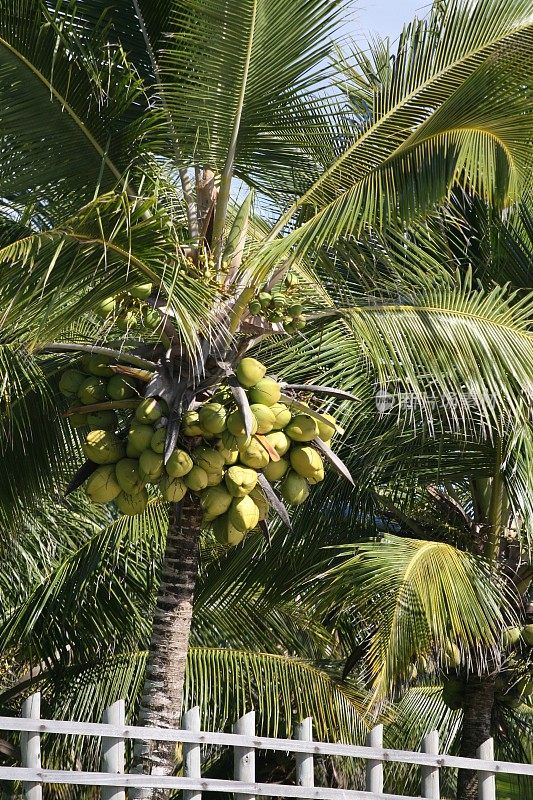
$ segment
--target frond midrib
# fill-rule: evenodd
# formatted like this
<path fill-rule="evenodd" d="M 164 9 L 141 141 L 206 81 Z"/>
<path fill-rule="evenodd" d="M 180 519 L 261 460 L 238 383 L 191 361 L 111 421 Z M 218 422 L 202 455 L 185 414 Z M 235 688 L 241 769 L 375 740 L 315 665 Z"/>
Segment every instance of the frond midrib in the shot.
<path fill-rule="evenodd" d="M 33 64 L 19 51 L 6 40 L 0 36 L 0 46 L 3 47 L 17 59 L 43 84 L 53 97 L 66 112 L 70 118 L 102 160 L 105 165 L 122 185 L 124 181 L 122 174 L 115 164 L 112 162 L 96 139 L 72 107 L 40 70 Z"/>
<path fill-rule="evenodd" d="M 268 238 L 269 240 L 275 238 L 301 206 L 305 204 L 307 198 L 313 195 L 319 187 L 325 183 L 329 178 L 360 146 L 363 142 L 382 127 L 384 123 L 396 114 L 398 110 L 405 106 L 419 94 L 437 82 L 467 59 L 474 58 L 521 31 L 533 27 L 533 24 L 530 19 L 527 23 L 518 26 L 478 48 L 470 51 L 461 58 L 455 60 L 429 78 L 406 95 L 394 106 L 390 109 L 372 125 L 341 155 L 337 161 L 325 170 L 317 181 L 300 197 L 296 200 L 275 225 Z"/>

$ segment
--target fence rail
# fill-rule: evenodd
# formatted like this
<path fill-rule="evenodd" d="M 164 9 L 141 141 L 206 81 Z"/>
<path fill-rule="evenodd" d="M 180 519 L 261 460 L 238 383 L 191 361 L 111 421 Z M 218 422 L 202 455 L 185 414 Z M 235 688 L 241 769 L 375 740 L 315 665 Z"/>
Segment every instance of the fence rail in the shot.
<path fill-rule="evenodd" d="M 203 792 L 235 793 L 243 800 L 253 800 L 257 796 L 305 798 L 320 800 L 440 800 L 439 776 L 441 768 L 460 768 L 478 771 L 479 779 L 479 800 L 496 800 L 495 777 L 497 773 L 533 776 L 533 765 L 494 760 L 493 743 L 491 739 L 484 743 L 475 759 L 440 754 L 438 732 L 433 732 L 424 738 L 421 752 L 383 748 L 383 726 L 378 726 L 369 732 L 365 746 L 312 741 L 312 719 L 307 719 L 296 725 L 294 740 L 256 736 L 254 711 L 246 714 L 235 723 L 232 734 L 201 731 L 199 708 L 192 709 L 184 714 L 181 730 L 160 729 L 126 725 L 124 701 L 117 702 L 105 712 L 102 723 L 89 723 L 40 719 L 40 698 L 37 693 L 25 701 L 21 717 L 0 717 L 0 730 L 21 732 L 21 767 L 0 766 L 0 781 L 22 781 L 25 800 L 42 800 L 42 784 L 67 784 L 102 788 L 101 800 L 125 800 L 125 788 L 160 788 L 184 790 L 184 800 L 201 800 Z M 102 737 L 101 772 L 88 772 L 44 769 L 41 765 L 40 734 L 75 735 Z M 184 777 L 125 774 L 125 741 L 133 739 L 183 742 Z M 314 786 L 314 756 L 333 755 L 366 760 L 365 792 Z M 255 754 L 258 749 L 294 753 L 296 766 L 296 785 L 255 782 Z M 421 768 L 420 793 L 417 797 L 383 793 L 383 768 L 385 763 L 407 763 Z M 200 755 L 202 745 L 232 746 L 234 753 L 234 780 L 202 778 Z"/>

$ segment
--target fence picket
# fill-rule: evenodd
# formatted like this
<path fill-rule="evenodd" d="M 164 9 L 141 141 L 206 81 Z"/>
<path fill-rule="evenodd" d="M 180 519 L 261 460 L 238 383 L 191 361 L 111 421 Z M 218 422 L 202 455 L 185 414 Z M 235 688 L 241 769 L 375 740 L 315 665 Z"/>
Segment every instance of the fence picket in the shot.
<path fill-rule="evenodd" d="M 183 743 L 184 776 L 190 778 L 201 779 L 201 744 Z M 182 721 L 182 727 L 186 730 L 200 732 L 200 708 L 196 706 L 184 713 Z M 183 796 L 184 800 L 202 800 L 202 793 L 191 790 L 183 790 Z"/>
<path fill-rule="evenodd" d="M 369 759 L 366 763 L 366 780 L 365 787 L 367 791 L 379 794 L 383 792 L 384 781 L 383 762 Z M 383 725 L 377 725 L 368 734 L 366 738 L 366 746 L 379 748 L 383 747 Z"/>
<path fill-rule="evenodd" d="M 296 785 L 304 787 L 314 787 L 314 758 L 313 754 L 295 753 L 296 771 Z M 308 717 L 295 725 L 294 739 L 309 742 L 313 740 L 312 729 L 312 718 Z"/>
<path fill-rule="evenodd" d="M 496 800 L 496 786 L 494 773 L 478 771 L 478 794 L 479 800 Z M 494 743 L 491 737 L 479 747 L 477 752 L 478 758 L 486 761 L 490 761 L 494 760 Z"/>
<path fill-rule="evenodd" d="M 420 752 L 383 748 L 381 726 L 377 726 L 368 738 L 366 746 L 312 741 L 312 719 L 306 719 L 296 727 L 294 739 L 280 739 L 255 735 L 255 712 L 245 715 L 235 723 L 232 734 L 200 730 L 199 708 L 194 708 L 184 716 L 182 730 L 126 725 L 124 721 L 124 703 L 117 703 L 107 711 L 103 723 L 40 719 L 40 696 L 36 693 L 24 703 L 21 717 L 0 716 L 0 731 L 21 732 L 22 767 L 0 765 L 0 781 L 17 781 L 22 783 L 24 800 L 42 800 L 42 784 L 59 784 L 103 788 L 102 799 L 123 800 L 125 790 L 157 788 L 183 790 L 185 800 L 199 800 L 208 793 L 232 793 L 244 800 L 253 800 L 257 797 L 293 798 L 321 800 L 368 800 L 371 796 L 384 800 L 414 800 L 407 796 L 385 792 L 383 788 L 383 763 L 388 762 L 421 766 L 421 799 L 440 800 L 439 777 L 441 768 L 477 770 L 479 780 L 479 800 L 496 800 L 495 774 L 533 775 L 533 764 L 494 760 L 494 744 L 490 739 L 480 747 L 476 758 L 468 758 L 439 753 L 438 733 L 434 731 L 425 738 Z M 42 769 L 41 765 L 40 734 L 102 737 L 102 772 Z M 184 755 L 184 777 L 124 773 L 124 746 L 126 740 L 182 742 Z M 314 786 L 314 755 L 363 759 L 369 763 L 365 791 Z M 295 753 L 297 785 L 255 782 L 255 750 Z M 201 777 L 201 746 L 233 747 L 235 780 Z"/>
<path fill-rule="evenodd" d="M 423 798 L 429 798 L 429 800 L 440 800 L 440 788 L 439 767 L 431 766 L 422 766 L 421 770 L 422 776 L 422 785 L 421 792 Z M 422 747 L 424 753 L 432 755 L 438 755 L 439 751 L 439 735 L 438 731 L 433 731 L 424 737 Z"/>
<path fill-rule="evenodd" d="M 21 760 L 22 766 L 34 769 L 41 769 L 40 732 L 21 732 Z M 40 720 L 40 701 L 41 697 L 39 691 L 28 697 L 24 702 L 22 708 L 22 717 L 27 719 Z M 42 800 L 42 784 L 35 782 L 25 782 L 23 785 L 23 794 L 24 800 Z"/>
<path fill-rule="evenodd" d="M 255 782 L 255 748 L 234 747 L 234 780 L 250 784 Z M 251 737 L 255 736 L 255 712 L 251 711 L 240 718 L 233 726 L 233 732 Z M 251 794 L 243 794 L 239 796 L 244 800 L 255 800 L 255 795 Z"/>
<path fill-rule="evenodd" d="M 123 774 L 125 769 L 125 740 L 116 738 L 102 737 L 102 750 L 101 767 L 103 772 L 115 774 Z M 125 724 L 125 701 L 120 699 L 103 712 L 102 723 L 116 726 L 120 726 Z M 125 800 L 125 789 L 118 787 L 103 787 L 101 793 L 101 800 Z"/>

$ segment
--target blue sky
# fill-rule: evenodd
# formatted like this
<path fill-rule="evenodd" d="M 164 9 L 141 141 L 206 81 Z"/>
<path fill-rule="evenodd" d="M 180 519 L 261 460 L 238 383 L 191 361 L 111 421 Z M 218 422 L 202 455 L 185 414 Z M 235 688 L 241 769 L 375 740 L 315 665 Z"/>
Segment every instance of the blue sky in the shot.
<path fill-rule="evenodd" d="M 360 41 L 365 39 L 370 34 L 378 34 L 382 37 L 389 36 L 396 38 L 400 32 L 404 22 L 409 22 L 414 15 L 421 17 L 426 16 L 431 5 L 430 0 L 353 0 L 353 7 L 348 24 L 348 33 Z"/>

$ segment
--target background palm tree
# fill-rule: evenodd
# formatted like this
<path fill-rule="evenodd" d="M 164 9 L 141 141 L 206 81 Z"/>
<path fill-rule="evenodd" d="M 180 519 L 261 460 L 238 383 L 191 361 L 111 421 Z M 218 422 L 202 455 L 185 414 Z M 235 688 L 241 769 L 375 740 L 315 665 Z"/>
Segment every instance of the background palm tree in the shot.
<path fill-rule="evenodd" d="M 242 323 L 247 289 L 259 287 L 278 269 L 292 265 L 307 277 L 317 319 L 305 340 L 295 339 L 292 368 L 296 374 L 317 336 L 334 341 L 349 331 L 359 347 L 351 383 L 368 396 L 368 362 L 375 366 L 379 380 L 398 378 L 421 397 L 421 374 L 430 374 L 436 389 L 457 392 L 477 381 L 495 390 L 495 412 L 477 395 L 474 409 L 485 427 L 510 411 L 524 419 L 524 410 L 513 389 L 528 380 L 527 305 L 517 305 L 512 333 L 502 336 L 502 322 L 510 315 L 506 294 L 474 292 L 468 282 L 430 286 L 421 277 L 440 260 L 430 256 L 433 228 L 418 229 L 409 252 L 425 254 L 421 268 L 406 265 L 405 226 L 446 199 L 452 186 L 461 185 L 500 208 L 519 196 L 530 163 L 528 79 L 532 36 L 531 2 L 524 0 L 437 3 L 429 21 L 407 28 L 394 55 L 379 47 L 374 66 L 359 54 L 333 76 L 322 66 L 343 7 L 333 0 L 291 6 L 272 0 L 149 4 L 133 2 L 15 4 L 1 0 L 2 89 L 13 98 L 1 110 L 4 207 L 1 257 L 6 266 L 2 289 L 4 401 L 11 434 L 6 445 L 6 525 L 25 510 L 34 490 L 53 492 L 73 466 L 77 443 L 61 421 L 35 425 L 54 408 L 55 378 L 66 358 L 38 355 L 53 338 L 88 346 L 105 342 L 166 359 L 156 339 L 141 342 L 97 323 L 91 312 L 97 302 L 146 276 L 159 287 L 169 310 L 164 335 L 169 358 L 193 386 L 209 367 L 209 357 L 251 338 Z M 158 700 L 147 691 L 142 704 L 146 721 L 175 725 L 181 709 L 181 686 L 194 585 L 199 524 L 196 509 L 171 510 L 164 581 L 172 587 L 171 608 L 160 596 L 160 610 L 176 623 L 155 628 L 147 674 L 163 676 Z M 265 221 L 248 226 L 248 240 L 230 277 L 222 272 L 233 211 L 230 196 L 234 177 L 261 192 Z M 390 296 L 391 282 L 375 282 L 375 262 L 391 260 L 390 252 L 416 280 L 420 314 L 412 314 L 412 303 L 369 303 L 368 291 Z M 452 331 L 441 317 L 462 311 L 468 297 L 474 318 L 485 312 L 482 362 L 471 341 L 479 332 L 470 318 Z M 173 752 L 160 750 L 146 757 L 165 771 L 173 768 Z M 486 644 L 500 623 L 497 611 L 480 631 Z M 22 472 L 14 466 L 28 450 L 33 456 Z M 180 584 L 170 566 L 178 557 L 182 566 Z M 243 298 L 231 319 L 231 296 Z M 374 245 L 387 227 L 386 246 Z M 469 421 L 468 408 L 460 408 L 459 419 Z M 176 670 L 165 669 L 171 652 Z"/>

